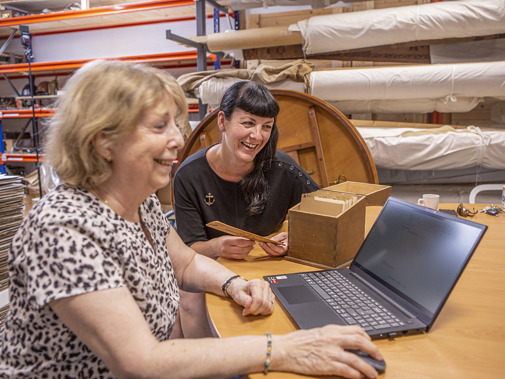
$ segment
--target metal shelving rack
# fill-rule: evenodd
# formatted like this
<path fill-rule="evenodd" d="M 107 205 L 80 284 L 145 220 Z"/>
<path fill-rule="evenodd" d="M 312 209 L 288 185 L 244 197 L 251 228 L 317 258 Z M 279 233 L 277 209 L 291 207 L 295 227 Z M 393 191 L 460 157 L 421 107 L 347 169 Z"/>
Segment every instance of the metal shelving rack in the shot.
<path fill-rule="evenodd" d="M 31 119 L 34 115 L 36 118 L 51 117 L 54 115 L 55 110 L 51 109 L 36 109 L 33 115 L 32 109 L 20 109 L 18 110 L 6 110 L 0 111 L 0 136 L 2 133 L 2 124 L 4 119 Z M 3 149 L 0 153 L 0 164 L 4 164 L 8 162 L 37 162 L 37 154 L 27 153 L 15 153 L 5 152 L 4 150 L 3 140 L 1 146 L 2 150 Z M 43 155 L 39 155 L 38 161 L 43 161 Z"/>
<path fill-rule="evenodd" d="M 196 30 L 197 36 L 206 36 L 206 23 L 202 21 L 206 19 L 206 4 L 210 4 L 213 8 L 213 20 L 214 32 L 219 32 L 220 25 L 219 23 L 220 11 L 229 19 L 230 11 L 228 7 L 222 6 L 214 0 L 195 0 L 196 14 Z M 166 31 L 166 38 L 197 49 L 197 71 L 205 71 L 207 67 L 207 54 L 209 52 L 206 44 L 200 43 L 172 33 L 170 29 Z M 199 98 L 199 120 L 202 120 L 205 116 L 207 112 L 207 105 L 202 103 Z M 219 55 L 213 54 L 217 57 L 214 62 L 214 68 L 216 69 L 220 68 L 221 58 Z M 238 21 L 238 12 L 234 12 L 235 24 L 235 28 L 238 28 L 237 19 Z"/>
<path fill-rule="evenodd" d="M 184 7 L 195 5 L 193 0 L 160 0 L 156 1 L 147 1 L 131 3 L 119 4 L 97 7 L 88 9 L 36 14 L 12 18 L 0 19 L 0 27 L 16 27 L 21 24 L 28 25 L 46 23 L 60 23 L 58 24 L 49 25 L 48 30 L 64 30 L 68 31 L 76 28 L 74 23 L 70 28 L 64 21 L 73 21 L 98 17 L 108 17 L 122 15 L 134 12 L 154 12 L 147 17 L 154 23 L 158 20 L 167 21 L 167 18 L 162 15 L 156 15 L 156 11 L 169 8 Z M 119 24 L 123 24 L 124 19 L 116 21 Z M 44 28 L 42 28 L 33 30 L 37 32 Z M 100 28 L 98 25 L 94 27 Z"/>
<path fill-rule="evenodd" d="M 166 1 L 147 1 L 136 3 L 118 4 L 87 9 L 83 10 L 31 15 L 12 18 L 0 19 L 0 37 L 6 38 L 6 42 L 0 49 L 2 53 L 18 32 L 19 25 L 29 25 L 34 36 L 55 33 L 105 29 L 117 27 L 133 26 L 171 21 L 171 22 L 197 20 L 197 16 L 179 16 L 167 17 L 159 11 L 170 8 L 183 7 L 194 7 L 196 3 L 192 0 L 170 0 Z M 3 110 L 0 114 L 0 167 L 0 174 L 5 172 L 3 165 L 8 162 L 40 162 L 44 159 L 43 155 L 31 154 L 15 154 L 4 151 L 2 127 L 2 121 L 7 119 L 52 117 L 54 113 L 53 109 L 18 109 L 14 110 Z M 90 60 L 71 60 L 55 62 L 32 62 L 29 67 L 28 63 L 0 65 L 0 73 L 5 80 L 26 73 L 31 69 L 32 74 L 50 74 L 69 73 L 79 68 Z M 198 51 L 185 51 L 172 53 L 118 57 L 113 58 L 128 61 L 149 63 L 161 68 L 190 67 L 197 66 L 198 58 Z M 124 18 L 115 17 L 140 11 L 148 21 L 127 22 Z M 8 290 L 2 290 L 0 294 L 0 308 L 8 303 Z M 189 112 L 193 113 L 198 112 L 198 104 L 189 103 Z M 205 65 L 213 64 L 213 59 L 204 57 L 203 61 Z M 104 17 L 110 20 L 110 24 L 102 25 Z M 98 19 L 100 24 L 93 24 L 92 19 Z M 69 27 L 67 21 L 73 21 L 73 25 Z"/>
<path fill-rule="evenodd" d="M 8 38 L 0 50 L 3 51 L 16 35 L 19 25 L 29 25 L 33 36 L 58 33 L 106 29 L 110 28 L 141 25 L 164 22 L 171 22 L 195 20 L 197 25 L 206 25 L 202 20 L 205 16 L 205 2 L 201 0 L 157 0 L 104 6 L 82 10 L 77 10 L 24 16 L 12 18 L 0 19 L 0 36 Z M 208 57 L 197 50 L 159 54 L 113 57 L 119 60 L 148 63 L 164 69 L 187 67 L 196 67 L 200 70 L 213 63 L 212 57 Z M 0 73 L 5 80 L 26 73 L 30 70 L 32 74 L 42 75 L 71 73 L 92 59 L 85 60 L 72 60 L 53 62 L 38 62 L 0 65 Z M 8 162 L 38 162 L 34 154 L 12 154 L 4 152 L 3 137 L 0 141 L 0 173 L 5 173 L 4 164 Z M 0 120 L 0 135 L 2 135 L 2 119 L 13 118 L 31 118 L 31 110 L 17 110 L 15 111 L 3 111 Z M 187 7 L 194 8 L 193 16 L 183 15 L 175 13 L 169 16 L 161 11 L 178 7 Z M 190 104 L 189 109 L 190 113 L 202 112 L 197 104 Z M 135 14 L 136 22 L 124 18 Z M 47 117 L 36 111 L 34 117 Z M 104 18 L 111 22 L 103 25 Z M 139 13 L 144 20 L 139 21 Z M 73 21 L 70 27 L 67 21 Z M 19 112 L 18 116 L 12 115 Z"/>

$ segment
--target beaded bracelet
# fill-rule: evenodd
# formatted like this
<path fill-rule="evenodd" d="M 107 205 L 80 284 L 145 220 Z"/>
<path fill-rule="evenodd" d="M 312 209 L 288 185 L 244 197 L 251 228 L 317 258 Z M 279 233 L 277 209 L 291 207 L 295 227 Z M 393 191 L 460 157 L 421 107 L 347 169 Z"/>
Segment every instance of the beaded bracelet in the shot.
<path fill-rule="evenodd" d="M 267 375 L 269 370 L 271 357 L 272 347 L 272 343 L 271 334 L 270 332 L 266 332 L 267 342 L 267 347 L 266 358 L 264 366 L 264 375 Z"/>
<path fill-rule="evenodd" d="M 232 276 L 225 281 L 222 286 L 222 290 L 226 297 L 230 297 L 230 296 L 227 291 L 228 288 L 232 281 L 236 279 L 242 279 L 246 281 L 246 279 L 239 275 L 236 275 Z"/>

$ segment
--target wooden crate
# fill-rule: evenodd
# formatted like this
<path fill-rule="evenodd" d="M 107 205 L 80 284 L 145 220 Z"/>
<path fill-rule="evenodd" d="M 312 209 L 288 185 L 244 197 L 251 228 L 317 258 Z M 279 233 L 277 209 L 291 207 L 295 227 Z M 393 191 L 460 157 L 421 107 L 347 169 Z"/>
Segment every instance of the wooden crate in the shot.
<path fill-rule="evenodd" d="M 333 268 L 347 265 L 353 258 L 364 240 L 365 228 L 365 219 L 366 197 L 362 196 L 334 191 L 325 191 L 340 199 L 355 197 L 355 204 L 343 212 L 335 215 L 322 214 L 305 209 L 301 211 L 301 202 L 288 211 L 288 236 L 289 250 L 286 258 L 292 260 L 323 268 Z"/>
<path fill-rule="evenodd" d="M 337 191 L 355 194 L 364 195 L 366 198 L 366 204 L 371 206 L 375 205 L 380 206 L 384 205 L 387 199 L 391 194 L 391 186 L 348 181 L 335 185 L 330 186 L 325 188 L 325 190 Z"/>

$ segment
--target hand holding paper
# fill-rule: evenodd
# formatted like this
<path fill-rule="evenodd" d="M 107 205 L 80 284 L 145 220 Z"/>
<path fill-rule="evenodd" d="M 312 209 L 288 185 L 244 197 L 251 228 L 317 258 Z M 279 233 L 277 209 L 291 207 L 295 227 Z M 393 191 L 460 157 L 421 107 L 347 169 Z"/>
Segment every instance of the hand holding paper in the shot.
<path fill-rule="evenodd" d="M 255 241 L 259 242 L 263 242 L 272 243 L 278 245 L 284 245 L 284 243 L 273 240 L 269 238 L 263 237 L 253 233 L 248 232 L 244 230 L 228 225 L 219 221 L 213 221 L 206 224 L 209 227 L 214 229 L 219 230 L 228 234 L 245 238 Z"/>

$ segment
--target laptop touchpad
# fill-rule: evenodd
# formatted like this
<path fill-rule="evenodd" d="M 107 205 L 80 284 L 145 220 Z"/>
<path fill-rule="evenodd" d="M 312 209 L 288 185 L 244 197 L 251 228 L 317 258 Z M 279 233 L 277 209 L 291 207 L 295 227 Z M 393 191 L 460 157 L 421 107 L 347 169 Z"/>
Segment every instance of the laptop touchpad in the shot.
<path fill-rule="evenodd" d="M 294 286 L 287 286 L 278 288 L 279 291 L 287 301 L 290 304 L 298 304 L 310 302 L 318 301 L 318 298 L 312 293 L 303 285 L 298 285 Z"/>

